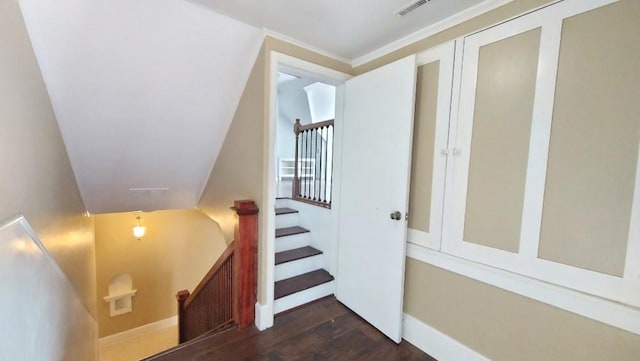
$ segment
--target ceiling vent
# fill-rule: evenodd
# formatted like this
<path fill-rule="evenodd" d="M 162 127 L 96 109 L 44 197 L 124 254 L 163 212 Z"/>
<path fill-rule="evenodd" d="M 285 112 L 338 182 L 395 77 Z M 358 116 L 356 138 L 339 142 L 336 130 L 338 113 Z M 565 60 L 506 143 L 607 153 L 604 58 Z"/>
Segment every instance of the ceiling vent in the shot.
<path fill-rule="evenodd" d="M 414 0 L 409 3 L 395 12 L 396 15 L 400 16 L 404 16 L 413 11 L 419 7 L 426 4 L 432 0 Z"/>
<path fill-rule="evenodd" d="M 131 192 L 133 196 L 141 197 L 162 196 L 166 196 L 169 190 L 169 188 L 129 188 L 129 192 Z"/>

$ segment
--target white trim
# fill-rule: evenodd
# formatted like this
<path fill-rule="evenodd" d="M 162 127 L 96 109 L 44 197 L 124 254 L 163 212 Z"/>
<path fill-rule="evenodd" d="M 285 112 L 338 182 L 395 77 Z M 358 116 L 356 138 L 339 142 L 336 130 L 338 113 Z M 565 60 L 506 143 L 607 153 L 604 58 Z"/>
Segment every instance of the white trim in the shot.
<path fill-rule="evenodd" d="M 99 339 L 99 347 L 102 348 L 111 346 L 134 339 L 152 332 L 178 325 L 178 316 L 174 316 L 169 318 L 158 321 L 108 336 Z"/>
<path fill-rule="evenodd" d="M 632 204 L 627 248 L 624 275 L 624 278 L 637 282 L 640 280 L 640 148 L 638 154 L 633 200 Z"/>
<path fill-rule="evenodd" d="M 271 51 L 272 57 L 272 63 L 275 61 L 278 70 L 285 70 L 287 73 L 301 77 L 309 77 L 331 85 L 338 85 L 351 78 L 352 76 L 348 74 L 317 64 L 288 55 L 274 51 Z M 275 83 L 277 91 L 277 79 Z"/>
<path fill-rule="evenodd" d="M 411 244 L 407 245 L 407 256 L 411 258 L 458 274 L 535 300 L 627 331 L 640 335 L 640 309 L 624 305 L 617 302 L 611 301 L 531 278 L 515 273 L 477 263 Z"/>
<path fill-rule="evenodd" d="M 293 74 L 303 74 L 334 85 L 339 84 L 352 77 L 351 75 L 275 51 L 271 51 L 266 55 L 270 57 L 269 62 L 268 84 L 269 88 L 269 109 L 268 120 L 264 122 L 263 175 L 263 190 L 260 235 L 259 244 L 264 246 L 259 258 L 259 270 L 265 274 L 259 274 L 259 280 L 258 289 L 263 291 L 266 298 L 266 304 L 255 307 L 257 312 L 256 325 L 261 330 L 272 326 L 274 313 L 275 223 L 275 212 L 271 211 L 275 208 L 276 185 L 275 142 L 277 118 L 277 74 L 283 67 Z"/>
<path fill-rule="evenodd" d="M 434 239 L 430 233 L 424 231 L 411 228 L 407 228 L 407 242 L 420 246 L 429 248 L 435 250 L 440 250 L 440 243 L 439 239 Z"/>
<path fill-rule="evenodd" d="M 459 125 L 459 118 L 462 88 L 462 81 L 464 50 L 464 38 L 457 38 L 455 44 L 451 105 L 450 116 L 450 122 L 447 143 L 448 149 L 459 149 L 458 141 Z M 454 229 L 457 219 L 448 215 L 454 214 L 454 210 L 458 203 L 457 197 L 461 196 L 457 192 L 453 192 L 448 189 L 455 185 L 457 164 L 460 160 L 460 156 L 456 156 L 447 158 L 445 176 L 445 185 L 441 237 L 444 237 L 448 229 Z M 451 252 L 450 242 L 443 242 L 441 239 L 440 249 L 444 252 Z"/>
<path fill-rule="evenodd" d="M 332 219 L 333 229 L 331 234 L 331 238 L 328 243 L 329 247 L 327 254 L 329 268 L 328 270 L 331 275 L 338 275 L 338 251 L 340 231 L 340 224 L 341 220 L 340 213 L 341 205 L 342 165 L 342 161 L 344 114 L 345 84 L 344 83 L 336 86 L 335 122 L 334 123 L 334 147 L 332 191 Z"/>
<path fill-rule="evenodd" d="M 451 102 L 456 40 L 453 40 L 417 54 L 417 67 L 439 61 L 437 99 L 434 136 L 435 135 L 432 162 L 431 200 L 430 209 L 429 232 L 422 234 L 409 231 L 408 237 L 414 237 L 415 241 L 437 250 L 441 249 L 441 237 L 443 214 L 443 207 L 445 196 L 445 180 L 446 176 L 449 123 L 451 114 Z"/>
<path fill-rule="evenodd" d="M 320 55 L 325 56 L 344 63 L 347 65 L 351 64 L 351 60 L 336 54 L 319 48 L 306 43 L 294 38 L 277 32 L 267 28 L 263 28 L 263 33 L 265 37 L 268 36 L 299 47 L 316 53 Z"/>
<path fill-rule="evenodd" d="M 407 341 L 432 357 L 440 361 L 489 361 L 491 360 L 478 353 L 465 345 L 412 316 L 406 313 L 403 316 L 403 338 Z"/>
<path fill-rule="evenodd" d="M 273 326 L 274 319 L 273 316 L 273 309 L 269 304 L 263 305 L 259 303 L 256 303 L 255 308 L 255 326 L 261 331 L 265 330 Z"/>
<path fill-rule="evenodd" d="M 556 85 L 562 28 L 562 19 L 550 17 L 544 20 L 541 29 L 537 72 L 531 122 L 529 147 L 528 151 L 529 157 L 527 166 L 521 223 L 520 244 L 520 254 L 524 257 L 537 259 L 543 212 L 543 204 L 546 181 L 548 160 Z"/>
<path fill-rule="evenodd" d="M 442 31 L 467 21 L 507 4 L 514 0 L 486 0 L 478 4 L 455 14 L 395 41 L 381 47 L 371 52 L 357 58 L 351 62 L 352 67 L 356 67 L 364 64 L 386 55 L 421 40 L 429 37 Z"/>
<path fill-rule="evenodd" d="M 258 290 L 262 290 L 266 303 L 264 311 L 261 315 L 261 325 L 273 325 L 274 276 L 275 254 L 275 213 L 276 177 L 275 153 L 277 113 L 277 78 L 279 53 L 272 52 L 266 56 L 270 56 L 268 84 L 269 88 L 269 110 L 268 121 L 264 122 L 263 176 L 262 212 L 259 242 L 264 247 L 260 253 L 259 266 L 258 270 L 265 273 L 258 275 Z"/>

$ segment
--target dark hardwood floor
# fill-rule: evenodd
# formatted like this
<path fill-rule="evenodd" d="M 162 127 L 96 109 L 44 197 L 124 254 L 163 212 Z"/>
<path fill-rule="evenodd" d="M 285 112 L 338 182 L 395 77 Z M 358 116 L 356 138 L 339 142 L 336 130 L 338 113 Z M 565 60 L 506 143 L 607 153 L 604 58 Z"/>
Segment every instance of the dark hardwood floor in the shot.
<path fill-rule="evenodd" d="M 175 361 L 217 361 L 250 360 L 279 361 L 302 360 L 336 361 L 359 360 L 366 361 L 385 360 L 399 360 L 408 361 L 415 360 L 436 361 L 405 341 L 397 345 L 340 303 L 333 297 L 327 297 L 309 305 L 298 308 L 276 317 L 273 327 L 261 333 L 253 326 L 243 330 L 233 329 L 211 337 L 203 338 L 188 347 L 180 348 L 172 352 L 150 358 L 150 360 Z"/>

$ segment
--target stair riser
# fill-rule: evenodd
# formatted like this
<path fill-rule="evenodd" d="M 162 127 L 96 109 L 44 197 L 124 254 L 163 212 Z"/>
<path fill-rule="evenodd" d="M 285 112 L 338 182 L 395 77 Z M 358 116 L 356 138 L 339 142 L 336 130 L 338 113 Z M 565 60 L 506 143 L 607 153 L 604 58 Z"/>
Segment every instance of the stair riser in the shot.
<path fill-rule="evenodd" d="M 276 237 L 275 242 L 275 253 L 280 252 L 298 248 L 310 245 L 310 232 L 303 233 L 289 236 L 281 237 Z"/>
<path fill-rule="evenodd" d="M 278 281 L 296 276 L 319 269 L 323 268 L 323 254 L 318 255 L 294 261 L 292 261 L 281 264 L 275 266 L 275 281 Z"/>
<path fill-rule="evenodd" d="M 275 203 L 275 207 L 278 208 L 286 207 L 290 207 L 292 200 L 290 199 L 276 199 Z M 293 206 L 292 208 L 294 208 Z"/>
<path fill-rule="evenodd" d="M 299 214 L 297 213 L 292 213 L 288 214 L 284 214 L 278 215 L 276 217 L 275 225 L 276 223 L 276 228 L 282 228 L 295 226 L 299 225 Z"/>
<path fill-rule="evenodd" d="M 298 292 L 282 298 L 275 300 L 274 305 L 274 313 L 276 314 L 290 309 L 310 302 L 323 297 L 331 295 L 335 293 L 335 281 L 331 281 L 326 283 L 325 283 L 303 291 Z"/>

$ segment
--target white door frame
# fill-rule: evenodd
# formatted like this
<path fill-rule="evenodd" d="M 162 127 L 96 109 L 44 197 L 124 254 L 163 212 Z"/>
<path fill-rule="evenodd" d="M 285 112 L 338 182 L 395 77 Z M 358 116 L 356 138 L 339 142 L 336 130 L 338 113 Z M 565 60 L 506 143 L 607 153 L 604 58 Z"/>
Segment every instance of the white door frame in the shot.
<path fill-rule="evenodd" d="M 274 308 L 275 227 L 275 214 L 273 210 L 275 206 L 276 184 L 275 144 L 277 117 L 277 77 L 278 71 L 283 70 L 293 75 L 311 77 L 328 84 L 339 86 L 353 76 L 329 68 L 274 51 L 267 53 L 270 57 L 269 66 L 267 71 L 269 95 L 268 103 L 269 107 L 268 121 L 264 123 L 263 154 L 263 188 L 262 209 L 260 218 L 260 228 L 259 243 L 265 247 L 259 255 L 258 280 L 258 289 L 266 291 L 266 304 L 256 303 L 256 315 L 255 324 L 260 331 L 273 326 Z M 339 184 L 339 163 L 340 156 L 339 149 L 334 149 L 334 172 L 333 177 L 334 183 Z M 336 106 L 336 118 L 342 118 L 342 107 L 341 92 L 338 88 Z M 332 205 L 339 202 L 339 187 L 333 187 Z M 340 144 L 338 139 L 340 129 L 338 120 L 336 122 L 334 144 Z M 337 264 L 337 260 L 334 262 L 336 248 L 332 244 L 331 265 Z M 338 217 L 336 211 L 334 215 L 334 220 Z"/>

